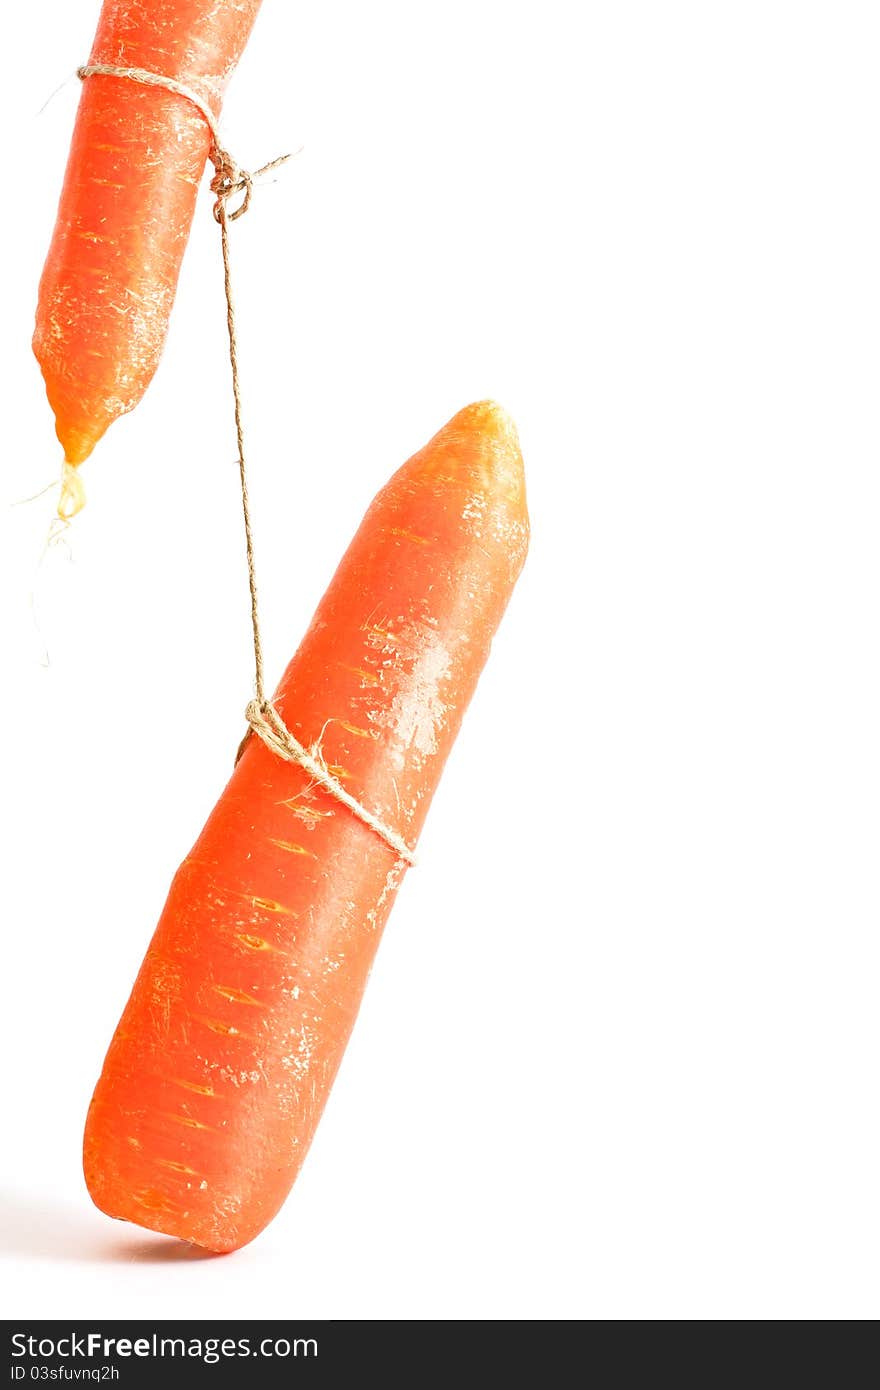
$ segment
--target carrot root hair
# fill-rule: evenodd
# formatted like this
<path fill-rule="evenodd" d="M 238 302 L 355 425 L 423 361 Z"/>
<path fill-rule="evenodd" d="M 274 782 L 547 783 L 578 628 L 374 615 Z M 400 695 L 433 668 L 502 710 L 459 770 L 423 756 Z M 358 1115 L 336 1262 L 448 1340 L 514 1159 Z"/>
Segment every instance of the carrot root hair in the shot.
<path fill-rule="evenodd" d="M 57 509 L 58 517 L 63 521 L 68 522 L 84 507 L 86 500 L 85 489 L 77 467 L 65 459 L 62 469 L 61 486 Z"/>

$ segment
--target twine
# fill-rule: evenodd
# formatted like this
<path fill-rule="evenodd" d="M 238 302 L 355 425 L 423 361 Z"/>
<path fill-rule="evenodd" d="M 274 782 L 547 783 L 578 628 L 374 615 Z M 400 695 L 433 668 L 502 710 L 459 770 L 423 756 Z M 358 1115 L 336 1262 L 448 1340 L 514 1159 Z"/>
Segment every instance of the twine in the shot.
<path fill-rule="evenodd" d="M 213 215 L 220 227 L 234 413 L 248 574 L 255 673 L 255 697 L 245 708 L 249 730 L 238 750 L 236 764 L 241 756 L 250 731 L 255 732 L 269 749 L 284 760 L 300 765 L 323 788 L 386 842 L 399 858 L 412 865 L 416 857 L 402 836 L 352 796 L 328 770 L 317 743 L 308 750 L 289 730 L 265 691 L 264 668 L 241 400 L 236 323 L 229 254 L 229 225 L 248 210 L 255 180 L 291 157 L 285 154 L 252 173 L 242 168 L 222 145 L 217 120 L 211 108 L 194 89 L 177 80 L 146 69 L 97 63 L 80 66 L 76 73 L 81 80 L 97 75 L 115 77 L 166 89 L 192 103 L 204 117 L 213 141 L 208 155 L 216 171 L 210 185 L 215 197 Z M 238 194 L 242 195 L 239 204 L 230 210 L 227 203 Z"/>

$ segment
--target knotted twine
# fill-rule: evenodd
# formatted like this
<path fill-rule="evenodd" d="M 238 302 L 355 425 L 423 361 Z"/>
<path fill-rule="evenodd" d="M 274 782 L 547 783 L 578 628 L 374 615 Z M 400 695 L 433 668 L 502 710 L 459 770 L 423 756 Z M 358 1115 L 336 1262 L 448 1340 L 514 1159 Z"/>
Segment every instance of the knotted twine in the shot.
<path fill-rule="evenodd" d="M 320 751 L 320 741 L 307 748 L 291 733 L 265 691 L 264 669 L 240 388 L 236 323 L 229 253 L 229 225 L 248 211 L 255 181 L 290 158 L 289 154 L 274 159 L 252 173 L 240 166 L 222 144 L 217 120 L 210 106 L 193 88 L 170 77 L 146 69 L 97 63 L 80 66 L 76 72 L 81 81 L 96 75 L 109 76 L 165 89 L 189 101 L 202 114 L 212 137 L 208 156 L 215 171 L 210 187 L 215 196 L 212 215 L 220 227 L 229 352 L 250 599 L 250 608 L 255 670 L 255 696 L 245 708 L 249 727 L 275 755 L 302 767 L 311 778 L 386 842 L 399 858 L 412 866 L 416 857 L 403 837 L 349 793 L 329 770 Z M 238 204 L 230 208 L 230 200 L 240 196 Z M 240 746 L 236 762 L 244 749 L 245 738 Z"/>

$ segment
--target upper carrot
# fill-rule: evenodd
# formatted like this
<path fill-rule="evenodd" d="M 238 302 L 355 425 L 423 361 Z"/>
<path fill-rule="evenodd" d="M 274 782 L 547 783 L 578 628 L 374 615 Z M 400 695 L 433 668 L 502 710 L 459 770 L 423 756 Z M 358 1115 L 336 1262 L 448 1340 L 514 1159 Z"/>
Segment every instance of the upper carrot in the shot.
<path fill-rule="evenodd" d="M 219 1251 L 233 1250 L 255 1237 L 282 1204 L 308 1148 L 351 1030 L 378 940 L 406 865 L 385 842 L 297 765 L 283 761 L 252 735 L 225 791 L 180 869 L 106 1059 L 88 1116 L 84 1149 L 85 1175 L 93 1200 L 108 1213 Z M 348 791 L 410 845 L 414 843 L 525 555 L 528 531 L 522 464 L 515 432 L 504 411 L 485 401 L 461 412 L 404 466 L 374 500 L 278 689 L 274 702 L 292 733 L 306 746 L 314 746 Z"/>
<path fill-rule="evenodd" d="M 40 284 L 34 344 L 65 455 L 64 492 L 59 510 L 70 515 L 82 502 L 82 486 L 74 469 L 86 459 L 111 422 L 137 404 L 153 376 L 160 357 L 211 138 L 205 118 L 193 103 L 178 94 L 108 75 L 92 75 L 84 81 L 54 233 Z M 187 84 L 218 114 L 226 84 L 243 50 L 261 0 L 147 0 L 105 0 L 88 63 L 147 69 Z"/>

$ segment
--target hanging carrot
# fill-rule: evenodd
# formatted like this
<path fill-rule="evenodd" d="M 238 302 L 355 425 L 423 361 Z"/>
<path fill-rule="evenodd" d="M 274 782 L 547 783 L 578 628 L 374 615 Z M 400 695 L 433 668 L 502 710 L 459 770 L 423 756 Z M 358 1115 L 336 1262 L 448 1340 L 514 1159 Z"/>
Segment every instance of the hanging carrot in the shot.
<path fill-rule="evenodd" d="M 284 761 L 252 733 L 229 783 L 193 849 L 181 866 L 106 1060 L 87 1119 L 83 1162 L 90 1194 L 103 1211 L 219 1252 L 234 1250 L 256 1236 L 279 1209 L 305 1156 L 353 1025 L 378 940 L 407 863 L 384 840 L 297 765 Z M 414 843 L 527 550 L 528 526 L 521 457 L 513 425 L 500 408 L 486 401 L 463 410 L 399 471 L 373 502 L 281 683 L 273 703 L 300 744 L 314 748 L 348 793 L 409 845 Z"/>
<path fill-rule="evenodd" d="M 211 138 L 205 116 L 186 98 L 164 89 L 109 75 L 91 75 L 84 82 L 54 233 L 40 285 L 34 345 L 66 458 L 59 512 L 71 516 L 85 500 L 77 469 L 113 421 L 139 403 L 158 365 Z M 216 116 L 229 78 L 244 48 L 261 0 L 148 0 L 105 0 L 88 64 L 152 71 L 191 87 Z"/>

